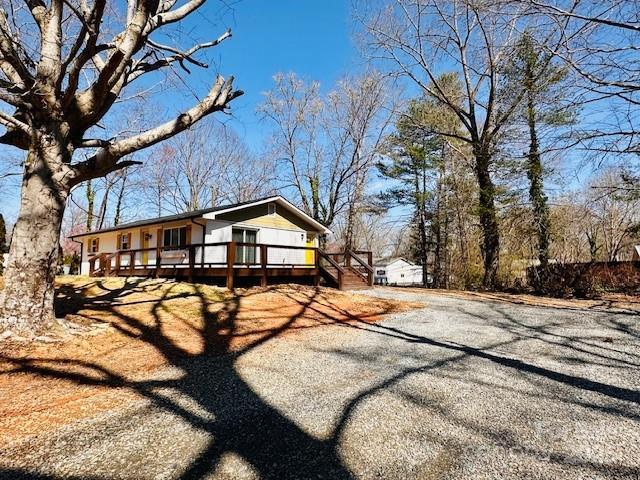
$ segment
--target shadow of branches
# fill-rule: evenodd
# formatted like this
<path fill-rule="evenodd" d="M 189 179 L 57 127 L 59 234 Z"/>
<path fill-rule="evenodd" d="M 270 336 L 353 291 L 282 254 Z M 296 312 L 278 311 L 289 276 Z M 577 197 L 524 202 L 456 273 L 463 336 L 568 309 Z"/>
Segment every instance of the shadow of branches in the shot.
<path fill-rule="evenodd" d="M 68 380 L 80 385 L 127 389 L 145 398 L 154 406 L 182 419 L 208 438 L 206 446 L 200 450 L 177 477 L 185 479 L 206 477 L 216 471 L 224 455 L 230 453 L 240 457 L 252 467 L 261 479 L 292 479 L 319 478 L 348 479 L 356 477 L 340 454 L 340 439 L 359 405 L 376 394 L 391 388 L 412 375 L 426 372 L 450 375 L 444 368 L 471 359 L 494 364 L 512 371 L 553 382 L 577 391 L 590 391 L 615 400 L 640 404 L 640 395 L 638 391 L 555 370 L 495 352 L 501 348 L 532 337 L 592 354 L 589 344 L 582 341 L 570 342 L 540 327 L 532 327 L 499 310 L 497 324 L 509 338 L 482 347 L 420 335 L 398 327 L 371 322 L 374 318 L 355 314 L 320 289 L 283 292 L 293 306 L 279 322 L 246 330 L 243 314 L 253 295 L 270 292 L 268 288 L 237 291 L 215 299 L 209 298 L 204 288 L 196 285 L 192 290 L 166 288 L 162 283 L 150 284 L 131 279 L 118 288 L 110 288 L 99 282 L 63 286 L 58 293 L 57 304 L 58 314 L 86 315 L 94 320 L 102 317 L 81 312 L 100 312 L 115 320 L 110 324 L 124 335 L 142 341 L 161 356 L 164 364 L 181 372 L 178 376 L 167 379 L 134 379 L 94 362 L 74 359 L 3 358 L 15 365 L 14 371 L 44 377 Z M 364 335 L 380 336 L 441 352 L 437 360 L 421 361 L 419 354 L 415 360 L 418 365 L 401 371 L 363 389 L 346 403 L 327 438 L 319 439 L 310 434 L 272 405 L 244 379 L 238 367 L 238 359 L 288 332 L 299 331 L 326 325 L 358 330 Z M 167 302 L 184 299 L 202 321 L 200 326 L 189 326 L 201 341 L 201 347 L 196 351 L 177 342 L 169 330 L 168 319 L 180 314 L 167 309 Z M 49 479 L 56 476 L 24 470 L 0 470 L 0 475 L 18 478 Z M 144 321 L 120 307 L 144 304 L 151 312 L 150 321 Z M 259 310 L 262 316 L 283 316 L 277 306 L 265 304 Z M 549 460 L 561 464 L 576 464 L 576 459 L 556 455 Z M 198 406 L 197 412 L 187 407 L 175 397 L 188 398 Z M 334 354 L 357 359 L 358 353 L 345 350 Z M 589 468 L 600 471 L 611 467 L 606 465 L 588 464 Z M 99 295 L 86 296 L 88 289 L 99 287 Z M 494 442 L 499 436 L 487 431 L 481 433 Z M 524 450 L 528 455 L 543 456 L 544 452 Z M 605 353 L 595 352 L 595 357 L 611 360 Z M 142 293 L 156 295 L 153 299 L 137 297 Z M 582 402 L 582 406 L 599 409 L 603 407 Z M 619 474 L 639 473 L 621 469 Z M 376 358 L 360 359 L 375 364 Z M 167 388 L 178 395 L 165 395 Z M 612 407 L 608 412 L 625 413 Z M 452 416 L 451 420 L 459 424 L 463 421 Z"/>

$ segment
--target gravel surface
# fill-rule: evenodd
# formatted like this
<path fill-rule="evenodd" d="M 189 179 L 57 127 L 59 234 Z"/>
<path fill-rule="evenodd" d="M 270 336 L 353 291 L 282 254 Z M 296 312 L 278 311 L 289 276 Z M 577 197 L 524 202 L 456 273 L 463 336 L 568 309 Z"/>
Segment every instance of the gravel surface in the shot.
<path fill-rule="evenodd" d="M 190 359 L 158 373 L 139 388 L 146 392 L 147 400 L 14 444 L 0 451 L 0 478 L 106 478 L 149 479 L 200 478 L 238 479 L 373 478 L 565 479 L 640 478 L 640 322 L 636 315 L 524 306 L 378 288 L 363 293 L 426 302 L 425 308 L 391 316 L 378 325 L 324 327 L 276 338 L 238 357 Z"/>

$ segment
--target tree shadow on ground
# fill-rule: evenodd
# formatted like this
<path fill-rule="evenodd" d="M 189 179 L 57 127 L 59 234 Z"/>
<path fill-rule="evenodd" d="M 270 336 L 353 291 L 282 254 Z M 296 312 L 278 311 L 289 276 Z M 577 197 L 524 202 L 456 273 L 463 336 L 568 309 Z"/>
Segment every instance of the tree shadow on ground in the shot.
<path fill-rule="evenodd" d="M 256 331 L 238 348 L 232 343 L 245 334 L 238 326 L 239 314 L 246 300 L 260 290 L 237 291 L 224 298 L 222 308 L 211 309 L 212 303 L 198 286 L 194 292 L 173 292 L 169 289 L 150 302 L 153 322 L 145 323 L 116 307 L 138 303 L 134 296 L 145 288 L 139 281 L 131 280 L 118 289 L 101 286 L 102 294 L 88 298 L 83 294 L 86 288 L 100 283 L 93 282 L 79 287 L 65 286 L 58 293 L 59 313 L 77 313 L 81 310 L 104 311 L 118 319 L 115 328 L 150 345 L 162 355 L 167 364 L 182 372 L 178 379 L 134 381 L 94 363 L 62 360 L 42 362 L 37 359 L 2 358 L 14 363 L 17 371 L 54 378 L 62 378 L 84 385 L 126 388 L 146 398 L 155 406 L 183 419 L 191 426 L 207 435 L 208 443 L 179 475 L 182 479 L 202 478 L 215 472 L 225 454 L 232 453 L 242 458 L 264 479 L 295 479 L 318 478 L 349 479 L 355 476 L 341 458 L 339 441 L 356 409 L 363 401 L 414 374 L 434 371 L 467 359 L 478 359 L 580 390 L 595 392 L 613 399 L 640 404 L 640 394 L 636 391 L 553 370 L 492 352 L 497 348 L 515 343 L 522 338 L 521 332 L 507 331 L 513 338 L 492 345 L 478 347 L 417 335 L 396 327 L 374 324 L 346 310 L 315 288 L 307 296 L 289 295 L 298 305 L 279 326 Z M 329 324 L 359 330 L 364 334 L 379 335 L 447 352 L 446 358 L 403 371 L 361 392 L 350 399 L 326 440 L 315 438 L 267 402 L 238 372 L 238 361 L 242 356 L 292 330 L 311 328 Z M 166 300 L 182 298 L 197 302 L 204 325 L 200 332 L 203 348 L 196 354 L 177 344 L 166 332 L 162 313 Z M 25 470 L 0 470 L 0 477 L 46 479 L 59 477 Z M 195 413 L 161 391 L 169 389 L 196 402 L 204 414 Z M 318 319 L 316 324 L 299 324 L 297 320 L 312 314 Z M 83 367 L 82 371 L 67 368 L 69 361 Z M 557 457 L 554 462 L 571 464 L 571 459 Z M 590 465 L 596 471 L 610 466 Z M 343 356 L 354 356 L 354 352 L 342 352 Z M 528 452 L 537 455 L 542 452 Z"/>

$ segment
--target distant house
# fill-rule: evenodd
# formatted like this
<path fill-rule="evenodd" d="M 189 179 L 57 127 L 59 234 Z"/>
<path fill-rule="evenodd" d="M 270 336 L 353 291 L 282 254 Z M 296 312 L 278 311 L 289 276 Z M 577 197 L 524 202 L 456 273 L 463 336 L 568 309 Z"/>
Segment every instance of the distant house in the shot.
<path fill-rule="evenodd" d="M 281 196 L 272 196 L 247 202 L 137 221 L 105 229 L 72 235 L 72 239 L 81 245 L 81 274 L 93 276 L 147 276 L 191 279 L 209 277 L 225 278 L 227 286 L 233 287 L 234 278 L 256 278 L 264 285 L 269 277 L 294 281 L 298 279 L 318 283 L 323 276 L 328 284 L 342 288 L 345 283 L 368 283 L 366 276 L 348 271 L 319 249 L 319 236 L 331 233 L 328 229 Z"/>
<path fill-rule="evenodd" d="M 401 257 L 381 259 L 374 262 L 374 283 L 381 285 L 396 285 L 401 286 L 418 285 L 422 285 L 422 266 L 413 263 Z"/>

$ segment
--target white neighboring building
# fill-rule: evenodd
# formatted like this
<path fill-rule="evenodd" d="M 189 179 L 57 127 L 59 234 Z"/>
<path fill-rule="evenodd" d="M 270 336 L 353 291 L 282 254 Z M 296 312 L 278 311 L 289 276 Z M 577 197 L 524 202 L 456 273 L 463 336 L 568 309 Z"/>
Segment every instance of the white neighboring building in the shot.
<path fill-rule="evenodd" d="M 381 285 L 396 285 L 400 286 L 417 285 L 422 285 L 422 266 L 413 263 L 403 258 L 392 258 L 388 259 L 381 259 L 374 263 L 374 283 Z"/>

